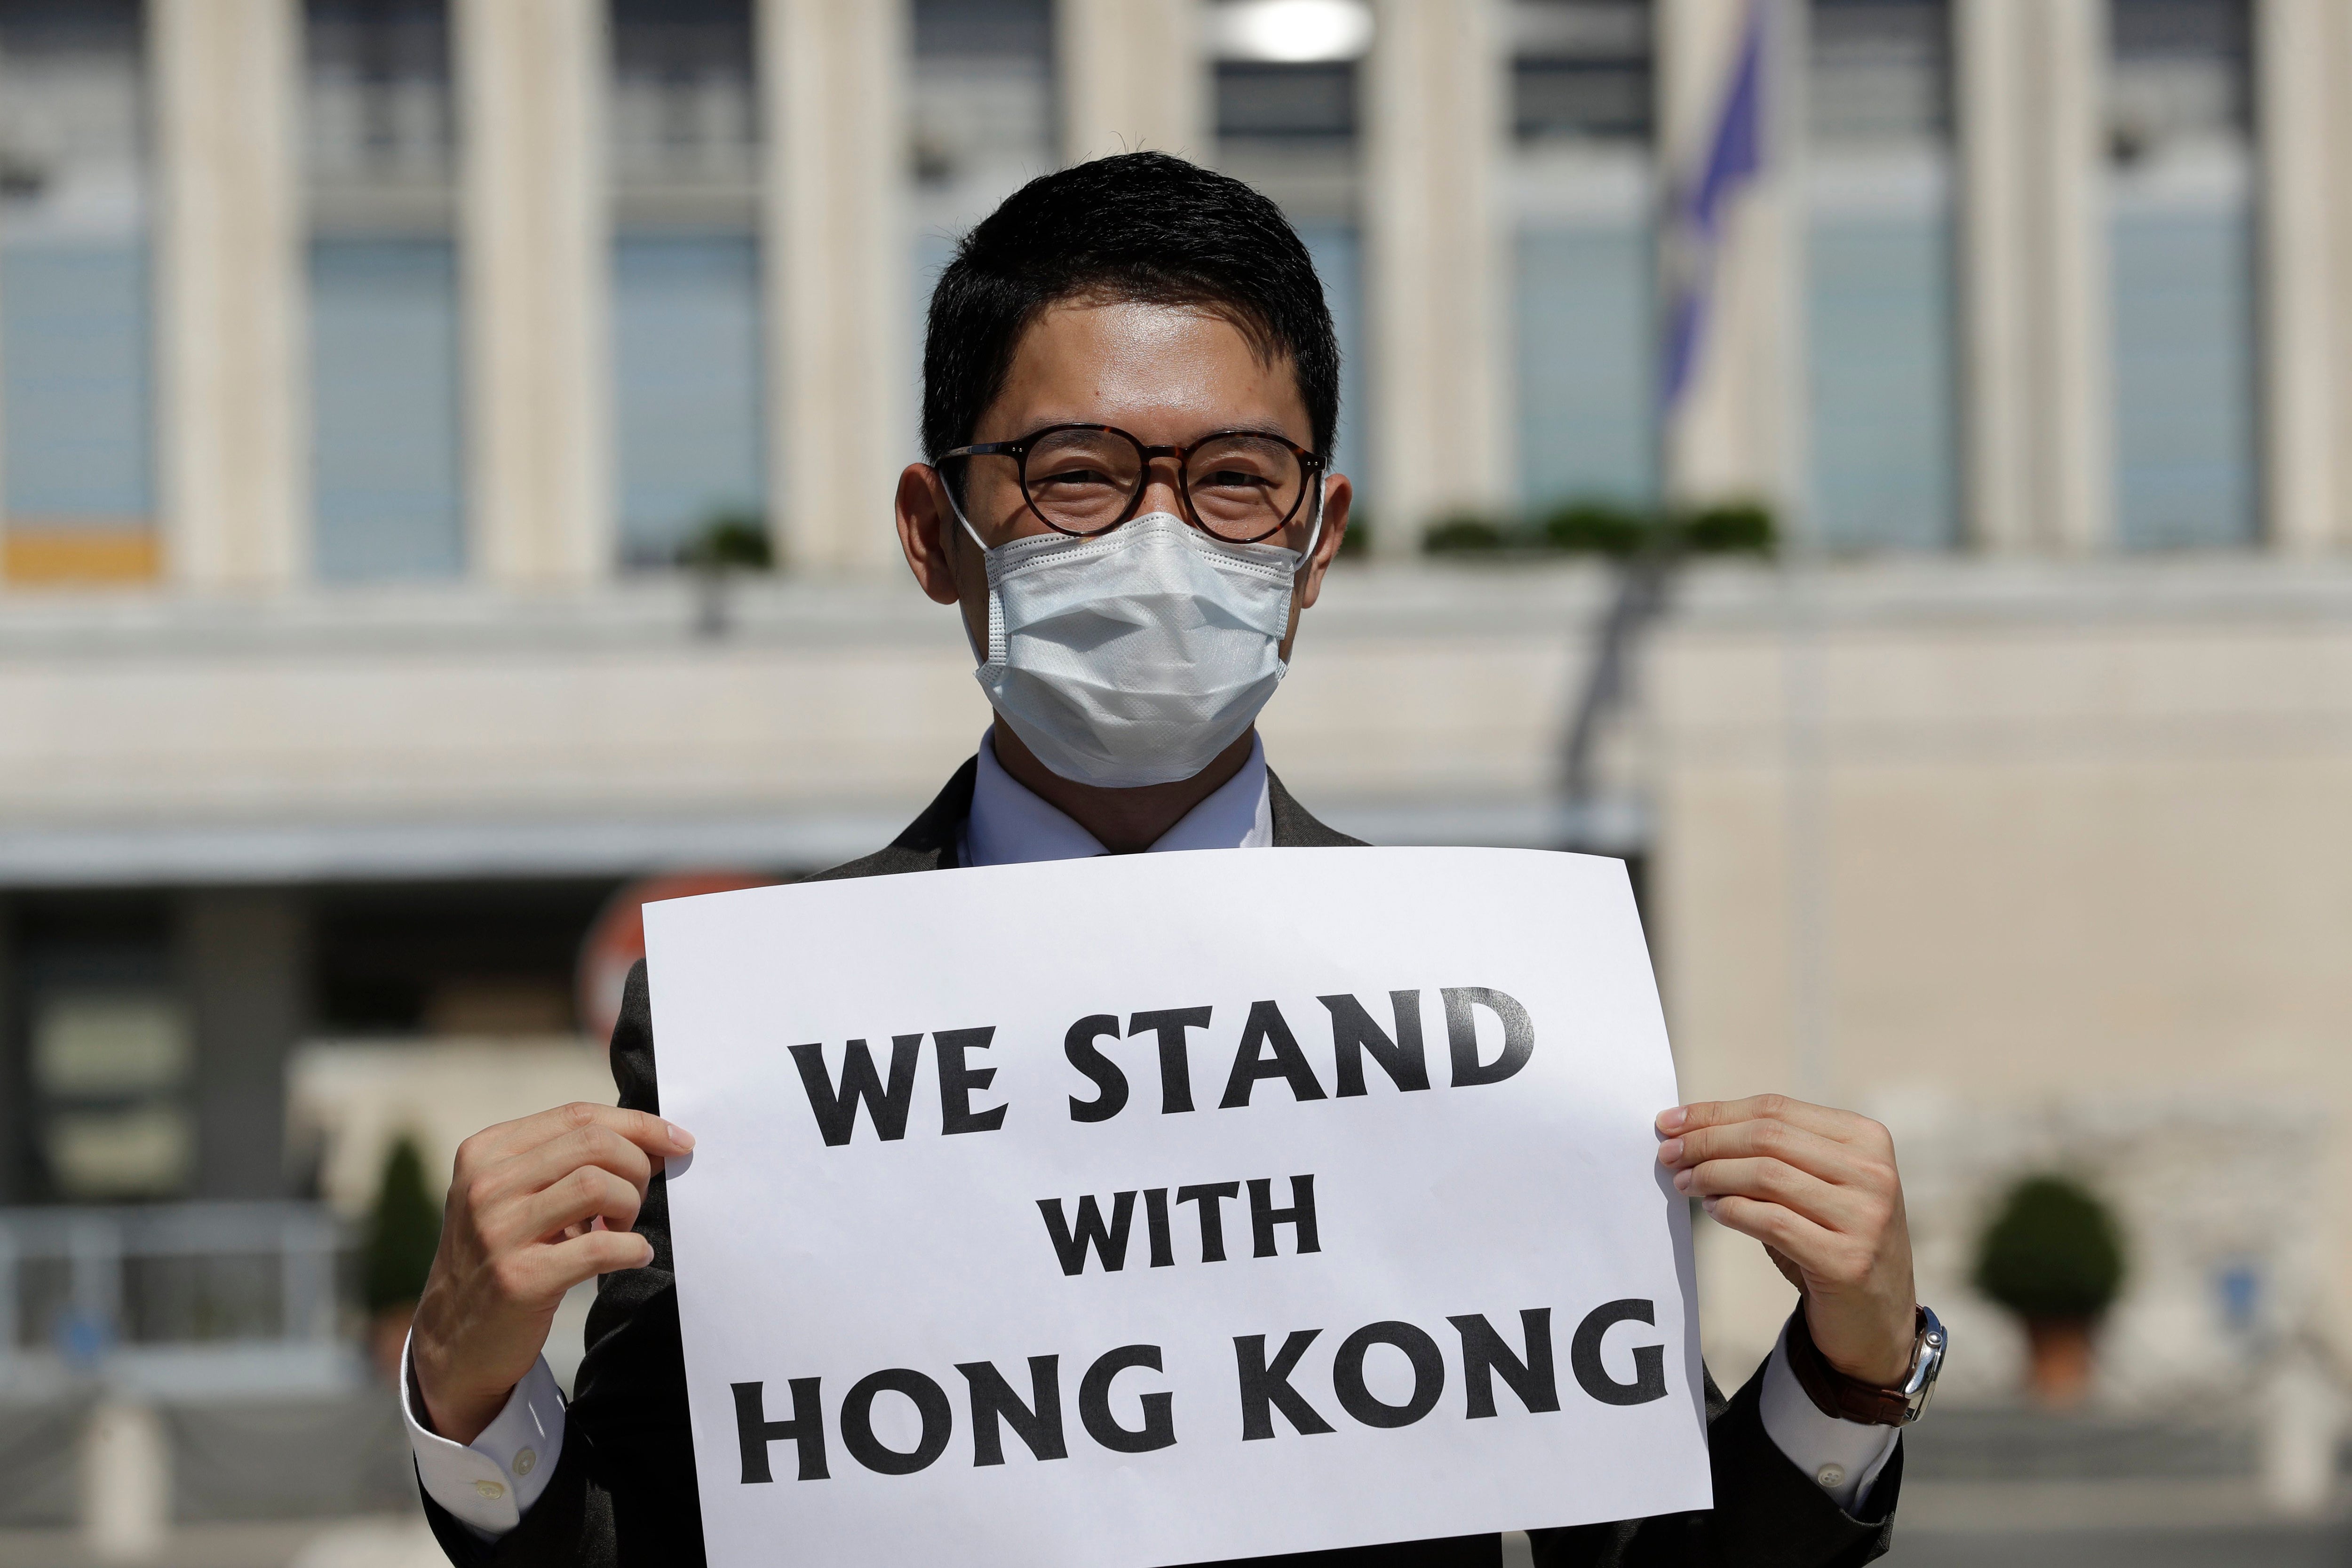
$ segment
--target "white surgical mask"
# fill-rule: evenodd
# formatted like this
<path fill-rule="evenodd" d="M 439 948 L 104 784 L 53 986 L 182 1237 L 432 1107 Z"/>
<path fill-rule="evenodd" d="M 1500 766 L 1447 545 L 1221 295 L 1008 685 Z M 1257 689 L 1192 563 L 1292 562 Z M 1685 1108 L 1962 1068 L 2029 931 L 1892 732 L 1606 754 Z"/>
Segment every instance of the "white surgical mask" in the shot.
<path fill-rule="evenodd" d="M 983 549 L 989 586 L 988 645 L 975 676 L 994 708 L 1043 764 L 1061 777 L 1103 787 L 1136 787 L 1192 778 L 1249 729 L 1286 670 L 1278 650 L 1288 626 L 1295 576 L 1320 537 L 1320 487 L 1307 554 L 1276 545 L 1221 542 L 1169 512 L 1152 512 L 1093 538 L 1034 535 L 989 549 L 959 512 L 959 521 Z"/>

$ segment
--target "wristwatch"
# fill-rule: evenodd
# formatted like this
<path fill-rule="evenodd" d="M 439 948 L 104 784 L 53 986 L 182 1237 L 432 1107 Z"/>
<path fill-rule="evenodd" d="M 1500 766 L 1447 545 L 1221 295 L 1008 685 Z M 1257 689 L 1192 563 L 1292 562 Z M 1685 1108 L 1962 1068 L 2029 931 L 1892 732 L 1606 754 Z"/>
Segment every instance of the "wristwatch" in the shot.
<path fill-rule="evenodd" d="M 1872 1425 L 1904 1426 L 1917 1421 L 1929 1402 L 1947 1348 L 1948 1333 L 1933 1311 L 1923 1306 L 1916 1307 L 1916 1331 L 1911 1361 L 1903 1381 L 1893 1388 L 1874 1385 L 1844 1374 L 1829 1364 L 1813 1342 L 1801 1302 L 1790 1319 L 1785 1334 L 1787 1360 L 1801 1386 L 1819 1409 L 1835 1418 Z"/>

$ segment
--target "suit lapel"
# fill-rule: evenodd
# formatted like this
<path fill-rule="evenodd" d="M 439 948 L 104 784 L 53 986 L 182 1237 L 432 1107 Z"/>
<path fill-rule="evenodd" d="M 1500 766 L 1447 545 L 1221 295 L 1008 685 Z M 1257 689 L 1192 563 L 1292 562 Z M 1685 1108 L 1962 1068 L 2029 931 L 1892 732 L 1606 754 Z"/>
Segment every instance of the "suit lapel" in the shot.
<path fill-rule="evenodd" d="M 1266 775 L 1274 847 L 1364 847 L 1364 842 L 1339 832 L 1318 820 L 1295 800 L 1270 768 Z"/>
<path fill-rule="evenodd" d="M 977 773 L 977 757 L 968 759 L 921 814 L 887 847 L 814 875 L 809 880 L 835 879 L 952 868 L 959 865 L 958 842 L 962 825 L 970 814 Z"/>

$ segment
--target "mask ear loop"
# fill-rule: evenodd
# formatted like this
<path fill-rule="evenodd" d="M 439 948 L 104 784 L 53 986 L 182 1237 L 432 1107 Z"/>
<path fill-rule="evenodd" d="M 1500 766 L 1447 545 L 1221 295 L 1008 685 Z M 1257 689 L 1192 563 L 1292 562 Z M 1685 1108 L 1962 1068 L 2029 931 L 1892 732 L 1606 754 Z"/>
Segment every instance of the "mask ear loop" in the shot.
<path fill-rule="evenodd" d="M 968 520 L 947 474 L 940 472 L 940 483 L 957 521 L 982 554 L 984 564 L 990 549 Z M 989 588 L 989 636 L 992 646 L 996 638 L 999 621 L 999 604 L 992 581 Z M 982 647 L 972 636 L 970 626 L 966 620 L 967 640 L 977 662 L 985 667 L 993 657 L 993 647 Z"/>
<path fill-rule="evenodd" d="M 1310 536 L 1302 554 L 1300 572 L 1304 571 L 1312 563 L 1319 542 L 1324 518 L 1324 508 L 1328 477 L 1318 471 L 1315 482 L 1315 492 L 1312 506 Z"/>
<path fill-rule="evenodd" d="M 955 492 L 955 488 L 944 472 L 940 472 L 941 487 L 949 500 L 951 511 L 962 529 L 985 556 L 989 547 L 969 521 Z"/>

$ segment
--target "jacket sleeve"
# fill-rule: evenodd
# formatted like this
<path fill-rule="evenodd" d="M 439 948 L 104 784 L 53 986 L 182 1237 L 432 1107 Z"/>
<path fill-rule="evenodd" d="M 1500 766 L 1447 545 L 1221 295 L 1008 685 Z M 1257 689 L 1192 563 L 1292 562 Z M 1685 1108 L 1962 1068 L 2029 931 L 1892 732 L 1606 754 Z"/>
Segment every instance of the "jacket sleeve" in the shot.
<path fill-rule="evenodd" d="M 586 1344 L 556 1473 L 517 1529 L 490 1544 L 483 1542 L 428 1497 L 424 1500 L 430 1525 L 449 1560 L 462 1568 L 633 1568 L 638 1564 L 700 1563 L 704 1554 L 677 1305 L 664 1177 L 656 1175 L 635 1228 L 654 1245 L 654 1258 L 646 1268 L 602 1277 L 587 1321 Z M 610 1058 L 621 1107 L 659 1112 L 646 966 L 641 961 L 629 973 Z"/>
<path fill-rule="evenodd" d="M 1871 1489 L 1859 1515 L 1846 1513 L 1784 1455 L 1765 1430 L 1758 1409 L 1765 1369 L 1760 1366 L 1728 1402 L 1707 1374 L 1708 1444 L 1715 1506 L 1711 1510 L 1530 1532 L 1537 1568 L 1855 1568 L 1882 1555 L 1891 1543 L 1893 1516 L 1900 1489 L 1904 1453 L 1899 1444 Z"/>

